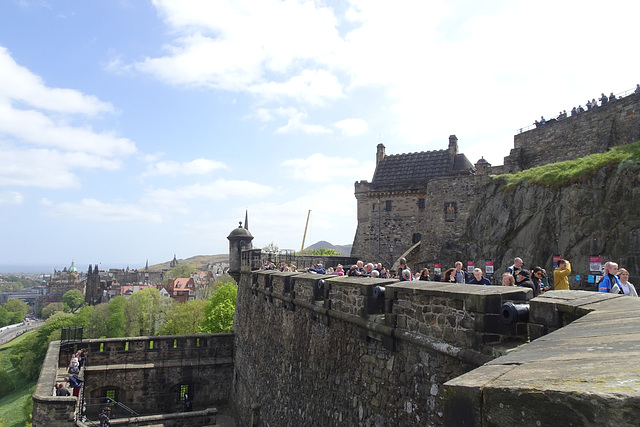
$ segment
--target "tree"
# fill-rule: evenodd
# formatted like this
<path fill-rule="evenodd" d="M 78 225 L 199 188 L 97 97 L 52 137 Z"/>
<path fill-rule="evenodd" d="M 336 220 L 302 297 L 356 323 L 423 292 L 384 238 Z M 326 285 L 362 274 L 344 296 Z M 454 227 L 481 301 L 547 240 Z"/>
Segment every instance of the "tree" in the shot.
<path fill-rule="evenodd" d="M 340 256 L 341 254 L 337 251 L 334 249 L 327 249 L 323 247 L 319 248 L 321 249 L 313 249 L 312 251 L 312 255 L 317 256 Z"/>
<path fill-rule="evenodd" d="M 177 303 L 172 305 L 165 322 L 158 331 L 158 335 L 171 335 L 194 334 L 199 333 L 199 327 L 204 319 L 204 308 L 207 304 L 207 300 L 193 300 L 182 303 Z"/>
<path fill-rule="evenodd" d="M 226 283 L 235 283 L 235 281 L 227 272 L 217 277 L 214 282 L 203 285 L 196 286 L 196 299 L 208 300 L 216 289 Z"/>
<path fill-rule="evenodd" d="M 174 279 L 181 278 L 188 278 L 198 270 L 193 265 L 187 264 L 179 264 L 167 273 L 168 278 Z"/>
<path fill-rule="evenodd" d="M 211 333 L 228 332 L 232 330 L 238 286 L 233 283 L 226 283 L 218 288 L 212 295 L 204 308 L 204 319 L 199 330 L 203 333 Z"/>
<path fill-rule="evenodd" d="M 126 336 L 151 336 L 155 335 L 157 330 L 164 320 L 167 308 L 172 302 L 171 298 L 161 296 L 157 288 L 145 288 L 143 290 L 133 293 L 126 302 L 124 314 L 125 316 L 125 332 Z"/>
<path fill-rule="evenodd" d="M 109 312 L 109 317 L 107 321 L 107 338 L 125 337 L 125 327 L 126 321 L 125 314 L 126 298 L 122 296 L 116 296 L 110 300 L 108 308 Z"/>
<path fill-rule="evenodd" d="M 84 296 L 81 291 L 76 289 L 73 289 L 66 292 L 62 297 L 62 302 L 68 306 L 71 311 L 73 311 L 84 303 Z"/>
<path fill-rule="evenodd" d="M 270 242 L 268 245 L 262 248 L 262 251 L 270 253 L 278 253 L 279 251 L 279 247 L 274 242 Z"/>
<path fill-rule="evenodd" d="M 43 319 L 47 319 L 48 318 L 52 315 L 57 312 L 61 312 L 65 309 L 63 303 L 59 302 L 54 302 L 56 303 L 51 303 L 42 308 L 42 312 L 41 315 Z"/>
<path fill-rule="evenodd" d="M 21 300 L 17 299 L 9 299 L 3 306 L 9 313 L 9 322 L 13 324 L 21 322 L 31 309 L 28 304 Z"/>

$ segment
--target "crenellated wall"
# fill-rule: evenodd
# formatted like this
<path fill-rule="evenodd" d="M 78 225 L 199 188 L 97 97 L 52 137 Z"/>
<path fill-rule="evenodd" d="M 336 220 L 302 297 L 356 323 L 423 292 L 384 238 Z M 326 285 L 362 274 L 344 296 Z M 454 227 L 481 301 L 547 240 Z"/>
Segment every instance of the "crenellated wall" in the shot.
<path fill-rule="evenodd" d="M 445 382 L 489 361 L 514 344 L 526 340 L 524 324 L 507 326 L 499 318 L 499 308 L 505 300 L 527 300 L 532 292 L 524 288 L 491 287 L 359 278 L 263 271 L 244 271 L 239 284 L 235 323 L 236 345 L 234 378 L 232 394 L 238 425 L 304 425 L 308 426 L 347 425 L 443 425 L 444 404 L 441 389 Z M 376 292 L 376 286 L 384 287 L 383 296 Z"/>
<path fill-rule="evenodd" d="M 511 173 L 550 163 L 581 158 L 592 154 L 604 152 L 614 146 L 626 144 L 640 140 L 640 92 L 608 103 L 558 121 L 552 121 L 533 129 L 514 135 L 514 147 L 504 160 L 505 172 Z"/>

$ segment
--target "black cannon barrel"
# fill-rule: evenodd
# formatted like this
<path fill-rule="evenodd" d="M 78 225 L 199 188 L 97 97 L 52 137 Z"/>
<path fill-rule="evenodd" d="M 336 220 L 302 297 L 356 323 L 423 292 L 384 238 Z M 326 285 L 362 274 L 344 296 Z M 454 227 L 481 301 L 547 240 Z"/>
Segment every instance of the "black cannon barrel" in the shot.
<path fill-rule="evenodd" d="M 506 302 L 501 306 L 500 311 L 501 317 L 504 323 L 509 325 L 514 324 L 520 322 L 527 322 L 529 317 L 529 304 L 525 303 L 515 304 L 511 302 Z"/>
<path fill-rule="evenodd" d="M 318 280 L 316 285 L 318 290 L 324 290 L 324 279 L 319 279 L 321 280 Z"/>

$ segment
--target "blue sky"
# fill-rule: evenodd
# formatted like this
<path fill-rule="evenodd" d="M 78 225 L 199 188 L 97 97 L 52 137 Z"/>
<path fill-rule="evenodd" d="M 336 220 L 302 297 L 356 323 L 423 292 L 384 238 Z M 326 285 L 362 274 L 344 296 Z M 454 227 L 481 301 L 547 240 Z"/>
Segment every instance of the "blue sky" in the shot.
<path fill-rule="evenodd" d="M 640 3 L 625 1 L 497 1 L 409 1 L 145 0 L 5 0 L 0 5 L 0 259 L 1 266 L 34 264 L 62 268 L 73 260 L 81 271 L 98 262 L 102 268 L 137 268 L 171 259 L 228 252 L 227 236 L 249 209 L 249 227 L 258 248 L 274 242 L 281 248 L 300 249 L 308 209 L 311 213 L 306 244 L 324 240 L 337 244 L 351 244 L 357 223 L 353 182 L 372 178 L 377 143 L 384 142 L 388 154 L 447 148 L 449 134 L 457 134 L 460 149 L 474 164 L 481 156 L 498 166 L 513 146 L 513 134 L 543 115 L 548 118 L 606 92 L 625 92 L 640 82 L 636 29 Z"/>

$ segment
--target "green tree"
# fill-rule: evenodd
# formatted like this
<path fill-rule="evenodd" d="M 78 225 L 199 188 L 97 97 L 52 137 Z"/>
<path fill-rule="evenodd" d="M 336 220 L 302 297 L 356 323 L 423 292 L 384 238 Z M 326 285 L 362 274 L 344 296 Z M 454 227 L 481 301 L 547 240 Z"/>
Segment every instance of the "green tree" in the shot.
<path fill-rule="evenodd" d="M 0 327 L 6 326 L 10 324 L 11 316 L 9 312 L 4 307 L 0 307 Z"/>
<path fill-rule="evenodd" d="M 68 306 L 71 311 L 73 311 L 84 303 L 84 296 L 81 291 L 76 289 L 73 289 L 66 292 L 62 297 L 62 302 Z"/>
<path fill-rule="evenodd" d="M 126 302 L 124 314 L 125 316 L 125 330 L 126 336 L 151 336 L 155 335 L 157 330 L 164 320 L 164 316 L 167 310 L 167 306 L 173 303 L 171 299 L 162 297 L 156 288 L 145 288 L 143 290 L 133 293 Z"/>
<path fill-rule="evenodd" d="M 270 242 L 269 244 L 262 248 L 262 251 L 270 253 L 278 253 L 279 251 L 279 249 L 278 245 L 273 242 Z"/>
<path fill-rule="evenodd" d="M 4 397 L 15 390 L 15 385 L 11 375 L 3 369 L 0 369 L 0 398 Z"/>
<path fill-rule="evenodd" d="M 226 273 L 219 276 L 211 283 L 205 285 L 201 285 L 197 286 L 195 294 L 197 299 L 208 300 L 216 289 L 226 283 L 235 283 L 235 280 L 228 274 Z"/>
<path fill-rule="evenodd" d="M 180 264 L 178 265 L 168 272 L 167 276 L 172 279 L 181 278 L 188 278 L 197 271 L 196 267 L 190 264 Z"/>
<path fill-rule="evenodd" d="M 237 294 L 237 285 L 233 283 L 226 283 L 218 288 L 209 299 L 204 309 L 204 319 L 199 330 L 203 333 L 211 333 L 228 332 L 232 330 Z"/>
<path fill-rule="evenodd" d="M 61 312 L 64 311 L 64 307 L 63 303 L 59 302 L 54 302 L 56 303 L 51 303 L 46 306 L 43 309 L 42 307 L 42 311 L 41 315 L 43 319 L 46 319 L 57 312 Z"/>
<path fill-rule="evenodd" d="M 312 255 L 317 256 L 340 256 L 341 254 L 337 251 L 334 249 L 327 249 L 323 247 L 320 247 L 322 248 L 312 250 Z"/>
<path fill-rule="evenodd" d="M 109 310 L 109 317 L 107 321 L 107 338 L 125 337 L 125 332 L 126 319 L 125 314 L 126 298 L 122 296 L 116 296 L 109 301 L 108 312 Z"/>
<path fill-rule="evenodd" d="M 199 333 L 199 327 L 204 319 L 204 308 L 207 304 L 207 300 L 195 300 L 173 304 L 164 324 L 159 328 L 158 335 L 171 335 L 194 334 Z"/>
<path fill-rule="evenodd" d="M 21 300 L 17 299 L 9 299 L 3 306 L 9 313 L 9 321 L 13 324 L 21 322 L 31 309 L 28 304 Z"/>

